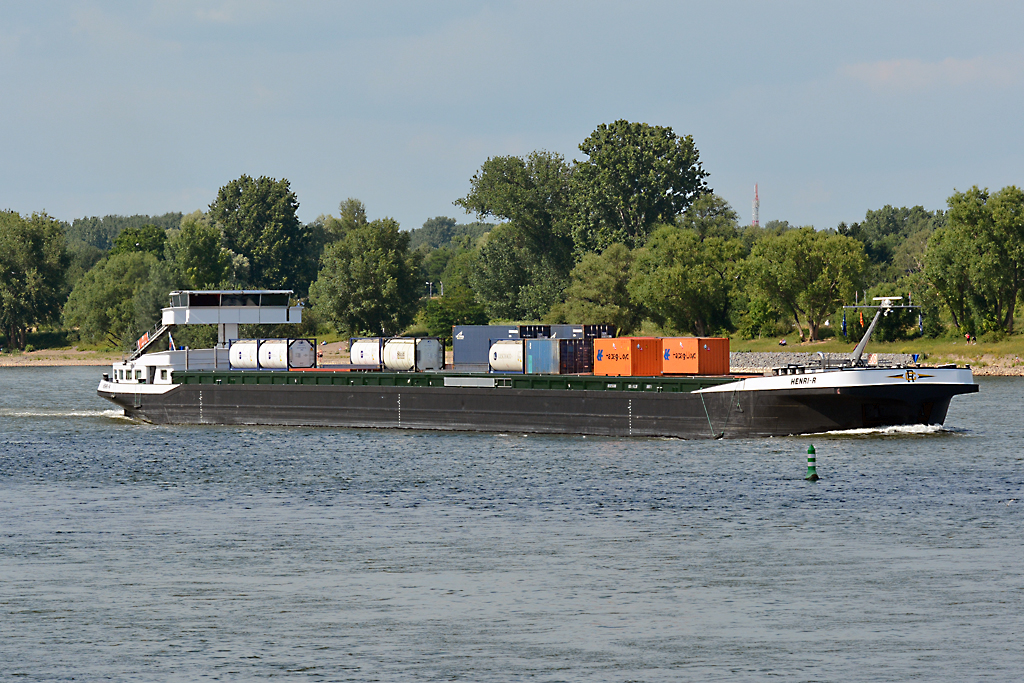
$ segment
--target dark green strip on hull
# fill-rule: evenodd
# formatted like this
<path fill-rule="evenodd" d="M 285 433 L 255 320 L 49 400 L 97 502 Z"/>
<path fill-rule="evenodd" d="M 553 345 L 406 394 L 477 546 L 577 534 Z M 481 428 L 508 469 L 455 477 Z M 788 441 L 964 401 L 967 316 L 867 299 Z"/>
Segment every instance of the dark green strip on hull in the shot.
<path fill-rule="evenodd" d="M 495 388 L 550 390 L 622 391 L 649 391 L 657 393 L 686 393 L 735 381 L 737 377 L 727 376 L 687 377 L 611 377 L 588 375 L 465 374 L 429 373 L 338 372 L 322 371 L 293 372 L 248 371 L 175 371 L 172 381 L 184 385 L 288 385 L 323 386 L 445 387 L 444 378 L 463 377 L 477 377 L 495 380 Z"/>

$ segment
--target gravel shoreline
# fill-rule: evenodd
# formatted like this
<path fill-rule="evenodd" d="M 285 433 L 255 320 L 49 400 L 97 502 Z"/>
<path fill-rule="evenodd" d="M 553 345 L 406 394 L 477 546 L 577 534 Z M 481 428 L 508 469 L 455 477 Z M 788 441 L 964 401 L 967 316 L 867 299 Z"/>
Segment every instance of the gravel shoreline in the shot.
<path fill-rule="evenodd" d="M 812 361 L 817 361 L 819 357 L 817 353 L 785 352 L 730 352 L 730 359 L 731 372 L 739 373 L 761 373 L 772 368 L 793 364 L 805 364 Z M 901 354 L 881 353 L 877 355 L 879 360 L 894 363 L 913 363 L 912 354 Z M 849 354 L 824 354 L 829 358 L 835 361 L 848 357 Z M 870 355 L 866 353 L 863 359 L 867 360 Z"/>

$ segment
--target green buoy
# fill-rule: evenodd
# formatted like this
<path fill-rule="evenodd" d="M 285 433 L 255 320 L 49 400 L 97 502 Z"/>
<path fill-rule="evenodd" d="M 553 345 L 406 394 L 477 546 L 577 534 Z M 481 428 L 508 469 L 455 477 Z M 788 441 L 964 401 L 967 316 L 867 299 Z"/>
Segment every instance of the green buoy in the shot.
<path fill-rule="evenodd" d="M 816 481 L 820 479 L 816 471 L 816 453 L 813 445 L 810 445 L 808 449 L 807 466 L 808 468 L 805 480 L 810 481 Z"/>

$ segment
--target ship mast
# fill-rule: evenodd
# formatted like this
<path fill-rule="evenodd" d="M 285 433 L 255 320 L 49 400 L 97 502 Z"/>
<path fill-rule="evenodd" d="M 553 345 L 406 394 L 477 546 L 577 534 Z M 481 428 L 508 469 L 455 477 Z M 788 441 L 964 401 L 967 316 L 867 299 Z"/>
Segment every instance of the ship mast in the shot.
<path fill-rule="evenodd" d="M 868 342 L 879 320 L 883 315 L 886 316 L 895 308 L 916 308 L 913 306 L 894 306 L 893 301 L 902 301 L 902 297 L 873 297 L 873 300 L 881 302 L 877 305 L 877 310 L 864 335 L 852 353 L 850 357 L 851 364 L 856 365 L 860 364 L 863 353 Z M 843 308 L 875 308 L 876 306 L 847 306 Z"/>

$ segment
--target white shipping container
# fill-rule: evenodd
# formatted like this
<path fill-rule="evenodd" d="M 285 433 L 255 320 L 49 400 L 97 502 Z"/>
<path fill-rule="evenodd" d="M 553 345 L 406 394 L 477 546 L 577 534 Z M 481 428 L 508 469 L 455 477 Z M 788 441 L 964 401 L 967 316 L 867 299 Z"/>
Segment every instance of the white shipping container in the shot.
<path fill-rule="evenodd" d="M 385 368 L 389 370 L 400 371 L 411 371 L 416 369 L 416 340 L 412 338 L 406 338 L 402 339 L 392 339 L 385 342 L 383 351 L 384 363 Z"/>
<path fill-rule="evenodd" d="M 441 370 L 444 366 L 444 347 L 438 339 L 434 338 L 417 339 L 416 349 L 417 357 L 416 363 L 419 370 L 424 371 Z"/>
<path fill-rule="evenodd" d="M 288 369 L 288 339 L 271 339 L 260 342 L 258 355 L 260 367 L 264 369 Z"/>
<path fill-rule="evenodd" d="M 371 338 L 352 341 L 350 349 L 350 364 L 355 365 L 379 367 L 382 363 L 380 338 Z"/>
<path fill-rule="evenodd" d="M 383 355 L 385 369 L 396 371 L 415 371 L 439 370 L 443 368 L 443 348 L 438 339 L 432 338 L 398 338 L 385 341 Z"/>
<path fill-rule="evenodd" d="M 229 364 L 232 369 L 255 369 L 259 367 L 257 359 L 257 352 L 258 342 L 255 340 L 236 340 L 231 344 L 229 354 Z"/>
<path fill-rule="evenodd" d="M 316 351 L 313 345 L 309 340 L 303 339 L 292 340 L 289 346 L 289 366 L 292 368 L 312 368 L 316 366 Z"/>
<path fill-rule="evenodd" d="M 523 340 L 498 340 L 491 345 L 489 352 L 489 363 L 492 370 L 503 372 L 523 372 Z"/>
<path fill-rule="evenodd" d="M 314 347 L 308 340 L 272 339 L 268 340 L 237 340 L 232 343 L 229 352 L 230 367 L 234 369 L 269 369 L 310 368 L 315 367 L 316 356 Z"/>

